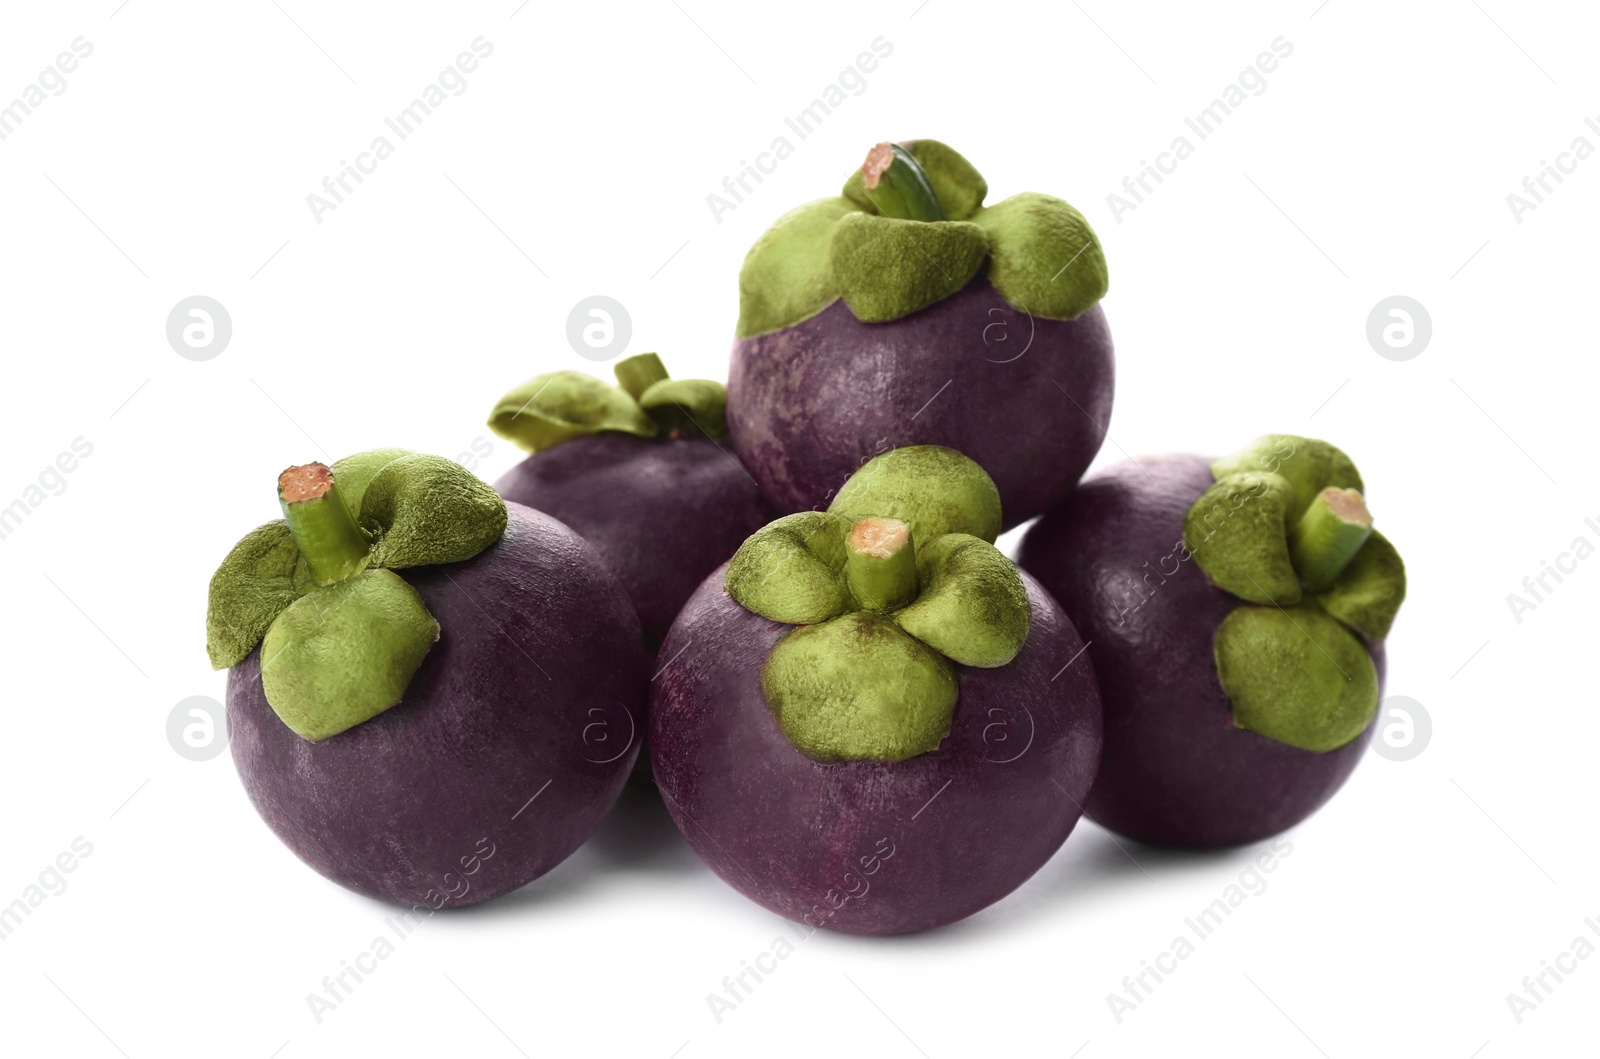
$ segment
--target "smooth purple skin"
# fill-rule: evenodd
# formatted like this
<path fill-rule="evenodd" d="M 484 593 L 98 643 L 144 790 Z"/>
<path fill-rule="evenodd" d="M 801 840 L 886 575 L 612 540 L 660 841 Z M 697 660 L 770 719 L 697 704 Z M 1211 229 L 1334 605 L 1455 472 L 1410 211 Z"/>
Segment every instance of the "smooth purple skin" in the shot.
<path fill-rule="evenodd" d="M 494 484 L 502 496 L 560 519 L 588 541 L 623 584 L 639 616 L 650 650 L 658 646 L 679 611 L 707 573 L 729 560 L 746 538 L 777 516 L 761 496 L 755 482 L 727 449 L 706 438 L 648 440 L 613 432 L 575 439 L 548 449 L 516 465 Z"/>
<path fill-rule="evenodd" d="M 1243 601 L 1216 587 L 1193 560 L 1181 561 L 1182 524 L 1187 510 L 1213 482 L 1209 458 L 1176 454 L 1119 463 L 1085 480 L 1066 501 L 1045 515 L 1023 538 L 1020 561 L 1053 595 L 1089 642 L 1105 708 L 1105 738 L 1099 777 L 1085 806 L 1091 820 L 1120 834 L 1150 844 L 1216 849 L 1253 842 L 1279 834 L 1310 816 L 1344 784 L 1368 747 L 1377 719 L 1349 744 L 1327 753 L 1303 750 L 1236 727 L 1214 663 L 1214 637 L 1223 618 Z M 1369 649 L 1377 668 L 1381 697 L 1385 667 L 1381 645 Z"/>
<path fill-rule="evenodd" d="M 1010 304 L 981 278 L 945 300 L 897 321 L 864 324 L 841 299 L 800 324 L 734 342 L 730 366 L 728 418 L 731 445 L 779 511 L 824 509 L 851 474 L 875 456 L 898 446 L 929 444 L 951 447 L 980 463 L 998 486 L 1007 529 L 1038 515 L 1075 485 L 1101 447 L 1112 408 L 1114 373 L 1113 344 L 1103 310 L 1098 304 L 1072 322 L 1035 318 Z"/>
<path fill-rule="evenodd" d="M 466 906 L 515 890 L 559 864 L 593 833 L 614 804 L 638 753 L 650 669 L 636 617 L 621 587 L 581 538 L 553 518 L 511 502 L 506 535 L 468 562 L 396 571 L 418 590 L 442 632 L 398 704 L 373 719 L 315 744 L 285 727 L 265 699 L 259 673 L 259 649 L 229 673 L 227 709 L 233 758 L 250 798 L 271 829 L 306 863 L 333 881 L 373 898 L 429 908 Z"/>
<path fill-rule="evenodd" d="M 1074 827 L 1095 774 L 1101 735 L 1100 707 L 1093 674 L 1085 656 L 1067 664 L 1083 647 L 1077 633 L 1035 581 L 1024 575 L 1032 611 L 1032 630 L 1024 649 L 1009 666 L 992 670 L 960 668 L 960 690 L 950 734 L 937 750 L 900 762 L 821 763 L 797 751 L 782 734 L 760 688 L 760 671 L 773 645 L 791 628 L 746 611 L 724 592 L 720 569 L 691 598 L 662 647 L 663 668 L 652 689 L 650 747 L 655 775 L 669 811 L 695 851 L 724 881 L 761 905 L 792 921 L 858 934 L 896 934 L 934 928 L 969 916 L 1013 892 L 1053 855 Z"/>

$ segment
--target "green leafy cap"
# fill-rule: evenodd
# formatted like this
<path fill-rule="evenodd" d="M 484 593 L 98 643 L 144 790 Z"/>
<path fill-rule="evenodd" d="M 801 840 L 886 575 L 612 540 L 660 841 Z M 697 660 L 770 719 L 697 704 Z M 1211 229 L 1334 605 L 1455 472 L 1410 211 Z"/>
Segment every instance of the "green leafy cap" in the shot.
<path fill-rule="evenodd" d="M 574 371 L 560 371 L 531 378 L 504 395 L 494 407 L 487 425 L 497 434 L 527 451 L 536 452 L 575 438 L 606 432 L 622 433 L 644 438 L 704 435 L 718 440 L 726 434 L 726 387 L 712 380 L 672 380 L 656 353 L 643 353 L 616 363 L 617 386 Z"/>
<path fill-rule="evenodd" d="M 1108 291 L 1108 273 L 1102 246 L 1084 216 L 1061 198 L 1025 192 L 986 208 L 987 181 L 965 157 L 937 140 L 875 144 L 862 165 L 850 174 L 839 196 L 809 203 L 784 215 L 748 251 L 740 276 L 739 338 L 786 328 L 810 317 L 842 297 L 857 319 L 888 323 L 948 298 L 981 274 L 1010 304 L 1036 316 L 1070 321 L 1092 308 Z"/>
<path fill-rule="evenodd" d="M 1214 484 L 1193 503 L 1184 520 L 1184 542 L 1189 553 L 1216 585 L 1246 603 L 1229 614 L 1216 633 L 1215 648 L 1219 677 L 1233 707 L 1236 725 L 1307 750 L 1326 751 L 1349 743 L 1367 727 L 1379 706 L 1376 674 L 1366 645 L 1385 639 L 1407 590 L 1404 565 L 1392 544 L 1373 528 L 1358 469 L 1346 454 L 1326 442 L 1290 435 L 1269 435 L 1212 464 Z"/>
<path fill-rule="evenodd" d="M 214 668 L 232 668 L 261 645 L 261 674 L 267 701 L 287 726 L 310 741 L 339 734 L 396 704 L 441 631 L 417 592 L 394 569 L 464 561 L 500 540 L 508 523 L 505 504 L 493 489 L 450 460 L 385 448 L 349 457 L 333 465 L 310 464 L 285 470 L 278 483 L 285 518 L 256 528 L 232 549 L 211 579 L 207 615 L 207 651 Z"/>
<path fill-rule="evenodd" d="M 774 521 L 748 538 L 728 565 L 723 584 L 735 602 L 768 619 L 798 626 L 775 645 L 762 671 L 763 692 L 787 738 L 799 749 L 820 761 L 899 760 L 935 749 L 948 733 L 957 694 L 956 665 L 991 668 L 1007 665 L 1023 647 L 1029 631 L 1030 605 L 1017 568 L 992 545 L 1000 524 L 999 499 L 992 482 L 977 464 L 953 450 L 917 445 L 885 453 L 862 467 L 840 492 L 829 512 L 803 512 Z"/>

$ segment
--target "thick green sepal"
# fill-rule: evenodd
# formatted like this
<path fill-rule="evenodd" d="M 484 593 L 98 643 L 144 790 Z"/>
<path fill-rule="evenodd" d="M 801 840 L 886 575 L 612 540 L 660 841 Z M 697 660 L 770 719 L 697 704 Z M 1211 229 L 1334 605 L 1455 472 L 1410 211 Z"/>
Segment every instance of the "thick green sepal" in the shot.
<path fill-rule="evenodd" d="M 1021 193 L 975 213 L 971 219 L 987 233 L 990 251 L 987 279 L 1010 304 L 1038 316 L 1064 320 L 1075 319 L 1096 304 L 1108 291 L 1108 270 L 1103 250 L 1091 226 L 1081 213 L 1062 199 L 1035 193 Z"/>
<path fill-rule="evenodd" d="M 1394 546 L 1375 530 L 1340 575 L 1332 587 L 1317 595 L 1316 599 L 1331 616 L 1362 634 L 1370 642 L 1380 642 L 1386 638 L 1406 594 L 1406 575 L 1403 561 Z"/>
<path fill-rule="evenodd" d="M 1080 211 L 1052 196 L 1024 193 L 985 209 L 986 180 L 968 160 L 940 141 L 920 140 L 876 146 L 866 166 L 877 171 L 890 147 L 894 163 L 881 170 L 880 188 L 868 190 L 864 171 L 854 170 L 839 196 L 809 203 L 785 215 L 752 246 L 740 272 L 739 339 L 786 328 L 818 314 L 842 295 L 859 319 L 884 323 L 919 310 L 957 291 L 978 273 L 967 266 L 976 244 L 963 234 L 959 248 L 938 245 L 941 253 L 958 251 L 955 268 L 936 253 L 937 267 L 928 269 L 921 243 L 866 235 L 873 228 L 862 221 L 901 220 L 921 226 L 972 221 L 983 230 L 988 279 L 1009 302 L 1037 316 L 1070 320 L 1089 310 L 1108 290 L 1108 271 L 1101 243 Z M 862 229 L 836 245 L 835 232 L 847 220 Z"/>
<path fill-rule="evenodd" d="M 1351 632 L 1313 604 L 1288 608 L 1241 606 L 1230 612 L 1218 628 L 1214 644 L 1219 677 L 1230 701 L 1236 726 L 1302 749 L 1321 752 L 1340 748 L 1355 739 L 1370 723 L 1379 705 L 1376 669 L 1364 646 Z"/>
<path fill-rule="evenodd" d="M 261 676 L 268 703 L 289 728 L 310 741 L 322 740 L 358 725 L 398 703 L 409 682 L 439 634 L 439 627 L 414 588 L 393 572 L 373 569 L 334 585 L 318 588 L 294 601 L 273 622 L 263 638 Z"/>
<path fill-rule="evenodd" d="M 332 475 L 338 486 L 339 495 L 353 516 L 359 516 L 363 496 L 373 477 L 388 464 L 402 457 L 413 455 L 412 451 L 399 448 L 381 448 L 367 451 L 343 458 L 335 462 L 331 468 Z"/>
<path fill-rule="evenodd" d="M 894 321 L 935 303 L 963 288 L 977 274 L 990 250 L 983 228 L 968 222 L 927 222 L 856 213 L 841 218 L 834 231 L 829 253 L 833 279 L 856 318 L 869 322 Z"/>
<path fill-rule="evenodd" d="M 247 658 L 282 610 L 316 586 L 308 562 L 303 558 L 285 521 L 277 520 L 257 528 L 237 543 L 212 576 L 209 586 L 207 616 L 207 653 L 213 668 L 230 668 Z"/>
<path fill-rule="evenodd" d="M 532 378 L 501 397 L 487 424 L 496 433 L 532 453 L 572 439 L 605 431 L 617 431 L 648 438 L 657 435 L 657 425 L 624 390 L 579 372 L 561 371 Z"/>
<path fill-rule="evenodd" d="M 900 447 L 879 455 L 860 468 L 838 491 L 828 510 L 852 521 L 873 516 L 894 517 L 910 524 L 913 540 L 930 543 L 947 533 L 966 533 L 991 543 L 998 537 L 1002 523 L 1000 496 L 993 482 L 979 464 L 954 450 L 938 446 L 920 445 Z"/>
<path fill-rule="evenodd" d="M 823 512 L 803 512 L 777 519 L 750 536 L 737 551 L 724 574 L 724 586 L 731 597 L 743 607 L 770 620 L 792 624 L 815 624 L 844 613 L 854 607 L 843 572 L 846 560 L 846 540 L 851 520 Z"/>
<path fill-rule="evenodd" d="M 821 624 L 797 627 L 776 644 L 762 669 L 762 686 L 767 701 L 789 742 L 806 755 L 827 762 L 859 760 L 898 761 L 934 750 L 948 734 L 958 691 L 954 670 L 948 661 L 880 615 L 857 611 Z"/>
<path fill-rule="evenodd" d="M 841 218 L 859 208 L 842 196 L 805 203 L 785 214 L 752 245 L 744 260 L 739 276 L 740 312 L 735 335 L 743 338 L 778 330 L 814 316 L 840 297 L 830 266 L 830 249 L 835 227 Z"/>
<path fill-rule="evenodd" d="M 1324 441 L 1292 435 L 1263 435 L 1241 451 L 1216 459 L 1211 466 L 1214 477 L 1219 480 L 1230 475 L 1252 470 L 1280 475 L 1292 488 L 1291 510 L 1298 515 L 1305 511 L 1319 492 L 1328 487 L 1365 491 L 1362 480 L 1353 462 L 1343 451 Z"/>
<path fill-rule="evenodd" d="M 1251 471 L 1220 477 L 1191 507 L 1185 517 L 1183 535 L 1187 548 L 1212 581 L 1228 592 L 1252 603 L 1297 604 L 1303 594 L 1300 579 L 1291 562 L 1287 536 L 1293 501 L 1293 490 L 1281 476 Z"/>
<path fill-rule="evenodd" d="M 727 395 L 725 386 L 718 381 L 701 379 L 665 379 L 652 384 L 638 398 L 639 405 L 655 422 L 662 433 L 668 435 L 701 435 L 720 440 L 726 435 L 726 411 Z"/>
<path fill-rule="evenodd" d="M 905 142 L 901 144 L 915 157 L 938 200 L 948 220 L 964 220 L 969 218 L 981 207 L 988 190 L 985 179 L 972 163 L 954 149 L 939 141 L 925 139 Z"/>
<path fill-rule="evenodd" d="M 669 374 L 658 353 L 648 352 L 625 358 L 612 367 L 619 387 L 636 401 L 653 385 L 669 378 Z"/>
<path fill-rule="evenodd" d="M 1031 613 L 1024 585 L 1013 563 L 991 544 L 971 535 L 956 533 L 943 536 L 918 552 L 919 597 L 893 616 L 902 629 L 957 663 L 990 669 L 1010 663 L 1021 649 L 1029 632 Z"/>
<path fill-rule="evenodd" d="M 371 480 L 364 494 L 360 518 L 361 527 L 372 539 L 372 565 L 391 569 L 462 561 L 478 554 L 503 536 L 508 518 L 505 503 L 494 489 L 454 462 L 440 457 L 416 453 L 390 462 Z"/>

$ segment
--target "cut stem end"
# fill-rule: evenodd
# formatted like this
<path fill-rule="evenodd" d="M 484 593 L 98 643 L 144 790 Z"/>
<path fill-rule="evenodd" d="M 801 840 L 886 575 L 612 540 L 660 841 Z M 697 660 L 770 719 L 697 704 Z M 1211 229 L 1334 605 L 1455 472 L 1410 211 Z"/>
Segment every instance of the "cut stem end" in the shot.
<path fill-rule="evenodd" d="M 868 517 L 855 522 L 849 534 L 845 571 L 847 583 L 852 596 L 864 610 L 887 611 L 903 606 L 915 598 L 917 586 L 915 550 L 908 524 L 896 518 Z"/>
<path fill-rule="evenodd" d="M 278 478 L 278 492 L 281 507 L 296 543 L 319 584 L 327 585 L 342 581 L 362 571 L 368 564 L 369 544 L 338 492 L 331 470 L 321 462 L 287 468 Z"/>
<path fill-rule="evenodd" d="M 1328 487 L 1318 494 L 1289 534 L 1290 558 L 1295 569 L 1310 591 L 1322 591 L 1332 585 L 1372 533 L 1372 517 L 1359 490 Z"/>
<path fill-rule="evenodd" d="M 859 170 L 865 195 L 884 217 L 924 221 L 945 221 L 944 211 L 924 171 L 911 152 L 898 144 L 885 142 L 874 145 Z"/>

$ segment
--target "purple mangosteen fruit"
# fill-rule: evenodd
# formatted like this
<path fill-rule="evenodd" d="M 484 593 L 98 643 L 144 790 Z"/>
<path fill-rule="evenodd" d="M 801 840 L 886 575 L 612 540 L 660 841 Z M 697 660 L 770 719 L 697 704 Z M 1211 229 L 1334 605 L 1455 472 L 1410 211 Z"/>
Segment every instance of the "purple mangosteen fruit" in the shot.
<path fill-rule="evenodd" d="M 499 435 L 534 453 L 494 484 L 503 497 L 555 516 L 585 538 L 621 581 L 638 614 L 650 651 L 654 651 L 686 600 L 709 572 L 728 560 L 746 537 L 775 516 L 753 479 L 721 441 L 726 435 L 725 387 L 711 380 L 671 380 L 657 354 L 645 353 L 619 362 L 614 368 L 621 388 L 570 370 L 534 377 L 502 397 L 488 424 Z"/>
<path fill-rule="evenodd" d="M 636 616 L 620 584 L 577 533 L 543 513 L 501 499 L 494 490 L 449 460 L 389 449 L 285 470 L 278 482 L 284 519 L 259 527 L 236 545 L 211 580 L 207 620 L 208 652 L 215 667 L 228 668 L 227 713 L 233 757 L 249 798 L 273 832 L 311 868 L 354 891 L 420 910 L 474 904 L 518 888 L 560 863 L 594 832 L 616 800 L 636 757 L 650 668 Z"/>
<path fill-rule="evenodd" d="M 654 773 L 669 811 L 698 855 L 733 888 L 781 916 L 816 927 L 863 934 L 909 933 L 954 922 L 993 904 L 1017 888 L 1055 853 L 1080 817 L 1098 762 L 1101 721 L 1096 684 L 1077 632 L 1048 594 L 993 547 L 1002 512 L 995 486 L 974 462 L 946 448 L 911 445 L 871 460 L 840 490 L 829 509 L 782 517 L 751 536 L 725 568 L 705 580 L 681 613 L 663 645 L 651 700 L 650 744 Z"/>
<path fill-rule="evenodd" d="M 1146 843 L 1199 848 L 1227 847 L 1269 838 L 1308 818 L 1344 784 L 1368 746 L 1383 688 L 1384 643 L 1405 592 L 1405 569 L 1396 549 L 1372 528 L 1357 468 L 1343 452 L 1323 441 L 1273 434 L 1222 460 L 1179 454 L 1120 463 L 1090 477 L 1026 532 L 1019 562 L 1048 589 L 1089 642 L 1106 714 L 1100 775 L 1085 807 L 1091 820 Z"/>
<path fill-rule="evenodd" d="M 1108 290 L 1107 267 L 1099 241 L 1083 215 L 1060 198 L 1026 192 L 985 207 L 986 181 L 964 157 L 936 140 L 876 145 L 837 197 L 813 201 L 785 215 L 751 247 L 740 273 L 740 312 L 728 383 L 728 426 L 734 449 L 779 510 L 821 509 L 854 471 L 884 450 L 928 443 L 958 450 L 984 467 L 999 488 L 1008 528 L 1036 516 L 1074 487 L 1103 443 L 1113 398 L 1114 348 L 1100 300 Z"/>

